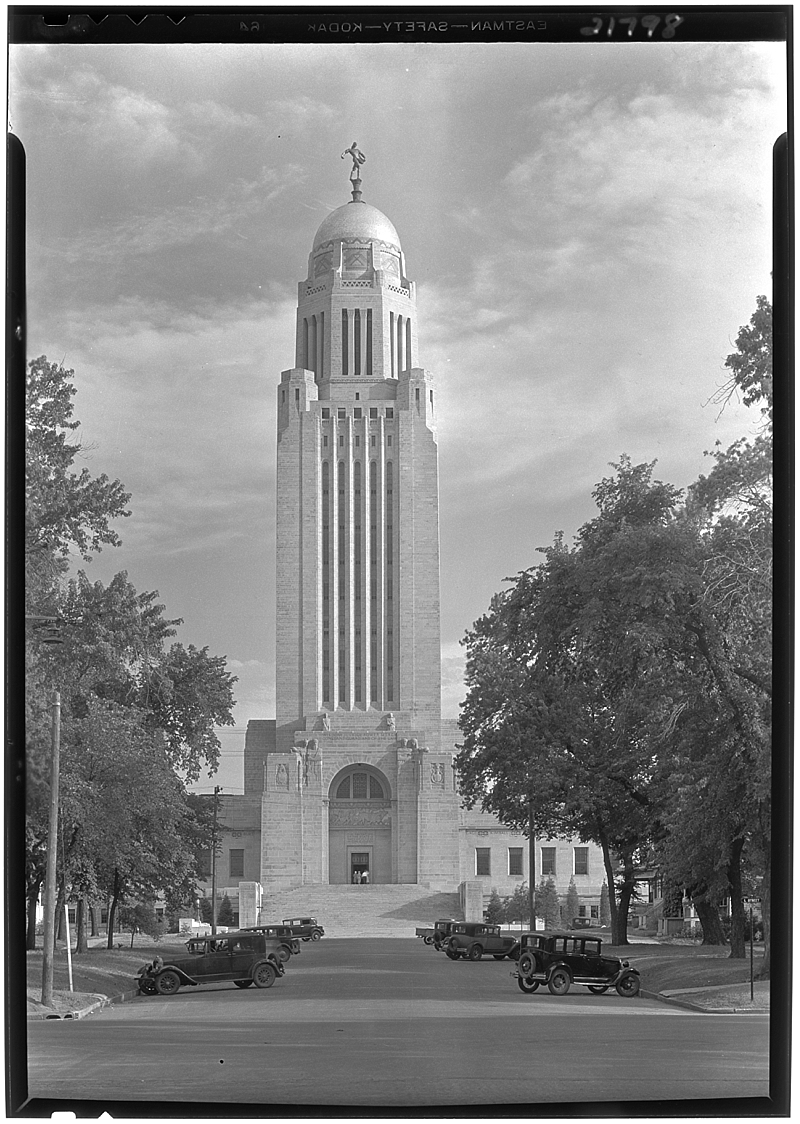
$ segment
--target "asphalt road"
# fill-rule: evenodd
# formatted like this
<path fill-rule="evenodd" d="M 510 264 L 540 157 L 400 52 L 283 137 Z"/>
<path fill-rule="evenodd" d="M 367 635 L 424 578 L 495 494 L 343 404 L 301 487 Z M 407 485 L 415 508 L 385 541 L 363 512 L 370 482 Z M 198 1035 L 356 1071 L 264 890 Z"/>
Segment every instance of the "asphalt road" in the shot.
<path fill-rule="evenodd" d="M 338 940 L 325 938 L 292 959 L 285 975 L 270 990 L 238 989 L 231 983 L 183 989 L 174 997 L 141 997 L 100 1011 L 78 1022 L 44 1021 L 28 1023 L 29 1093 L 34 1098 L 96 1103 L 97 1115 L 125 1101 L 220 1105 L 217 1116 L 236 1116 L 236 1105 L 421 1107 L 663 1101 L 765 1097 L 768 1093 L 768 1016 L 696 1013 L 644 999 L 623 1000 L 613 992 L 597 997 L 579 986 L 560 999 L 540 991 L 529 997 L 519 991 L 509 961 L 453 962 L 418 940 Z"/>

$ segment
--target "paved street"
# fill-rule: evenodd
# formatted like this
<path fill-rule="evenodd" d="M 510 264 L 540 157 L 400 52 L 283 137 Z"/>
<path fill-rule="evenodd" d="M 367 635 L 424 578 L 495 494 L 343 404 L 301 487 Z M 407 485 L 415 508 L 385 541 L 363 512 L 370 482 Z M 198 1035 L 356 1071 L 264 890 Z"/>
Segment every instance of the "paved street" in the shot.
<path fill-rule="evenodd" d="M 455 1106 L 767 1096 L 768 1088 L 768 1017 L 701 1014 L 642 999 L 624 1000 L 613 993 L 597 997 L 578 987 L 561 999 L 544 992 L 525 997 L 510 976 L 511 961 L 452 962 L 418 940 L 326 940 L 306 946 L 271 990 L 237 989 L 232 983 L 181 991 L 174 997 L 141 998 L 105 1009 L 78 1022 L 35 1022 L 28 1025 L 30 1096 L 99 1102 L 98 1111 L 118 1100 L 219 1103 L 222 1115 L 236 1116 L 233 1105 Z"/>

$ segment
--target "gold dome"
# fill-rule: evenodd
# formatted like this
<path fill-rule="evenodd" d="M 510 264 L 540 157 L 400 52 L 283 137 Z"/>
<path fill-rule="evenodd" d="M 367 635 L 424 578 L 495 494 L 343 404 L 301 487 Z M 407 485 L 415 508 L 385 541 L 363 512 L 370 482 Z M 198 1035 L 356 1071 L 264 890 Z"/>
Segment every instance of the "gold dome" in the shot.
<path fill-rule="evenodd" d="M 390 220 L 379 210 L 361 201 L 351 201 L 330 213 L 318 228 L 313 245 L 312 252 L 325 243 L 340 240 L 379 241 L 390 244 L 400 250 L 400 242 L 396 231 Z"/>

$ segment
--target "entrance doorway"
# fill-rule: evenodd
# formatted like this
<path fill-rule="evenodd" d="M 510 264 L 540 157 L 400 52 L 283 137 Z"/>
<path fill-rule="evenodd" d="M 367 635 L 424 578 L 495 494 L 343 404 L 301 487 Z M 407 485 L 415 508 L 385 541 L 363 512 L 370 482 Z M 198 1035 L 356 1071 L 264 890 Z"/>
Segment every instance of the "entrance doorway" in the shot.
<path fill-rule="evenodd" d="M 354 884 L 370 883 L 372 881 L 371 858 L 371 847 L 370 849 L 358 851 L 350 850 L 350 882 Z"/>

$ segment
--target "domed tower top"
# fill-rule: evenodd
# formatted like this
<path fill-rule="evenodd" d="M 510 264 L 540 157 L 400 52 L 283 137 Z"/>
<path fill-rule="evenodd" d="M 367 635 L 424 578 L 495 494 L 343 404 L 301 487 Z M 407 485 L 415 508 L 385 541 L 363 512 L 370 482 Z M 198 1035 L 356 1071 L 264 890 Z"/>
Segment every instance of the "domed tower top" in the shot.
<path fill-rule="evenodd" d="M 414 368 L 416 356 L 415 286 L 406 274 L 404 257 L 397 231 L 386 215 L 361 199 L 360 170 L 366 159 L 355 143 L 341 155 L 353 161 L 350 175 L 352 200 L 330 212 L 317 229 L 309 256 L 307 278 L 299 283 L 295 368 L 313 371 L 323 397 L 332 393 L 332 383 L 351 388 L 355 381 L 373 383 L 398 380 L 401 374 Z"/>

